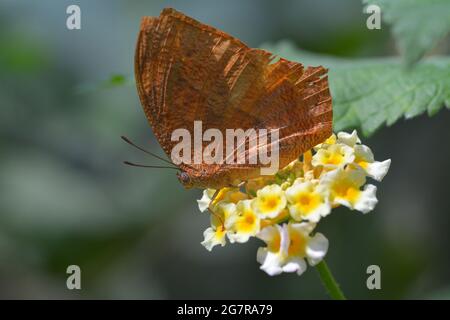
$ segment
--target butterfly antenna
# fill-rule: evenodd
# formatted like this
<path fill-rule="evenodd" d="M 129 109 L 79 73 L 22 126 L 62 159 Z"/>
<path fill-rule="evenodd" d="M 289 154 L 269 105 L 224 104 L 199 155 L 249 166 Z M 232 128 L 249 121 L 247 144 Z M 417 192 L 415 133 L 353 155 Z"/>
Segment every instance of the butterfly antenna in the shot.
<path fill-rule="evenodd" d="M 180 170 L 180 169 L 176 167 L 162 166 L 145 165 L 139 164 L 137 164 L 127 161 L 122 162 L 126 165 L 127 165 L 135 167 L 152 168 L 170 169 Z"/>
<path fill-rule="evenodd" d="M 131 140 L 124 136 L 121 136 L 121 137 L 125 142 L 138 149 L 162 161 L 172 165 L 176 165 L 170 161 L 167 160 L 145 149 L 141 147 L 140 147 L 131 141 Z"/>

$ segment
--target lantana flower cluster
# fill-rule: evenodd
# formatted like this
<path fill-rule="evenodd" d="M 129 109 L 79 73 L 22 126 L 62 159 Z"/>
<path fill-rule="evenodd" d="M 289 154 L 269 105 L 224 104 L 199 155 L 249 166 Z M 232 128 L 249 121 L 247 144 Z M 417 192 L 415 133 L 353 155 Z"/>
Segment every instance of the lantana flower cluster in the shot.
<path fill-rule="evenodd" d="M 391 160 L 376 161 L 370 148 L 362 144 L 355 130 L 351 134 L 343 132 L 335 133 L 325 141 L 305 153 L 273 176 L 263 176 L 248 181 L 240 188 L 205 189 L 198 203 L 200 211 L 210 213 L 211 226 L 204 231 L 204 240 L 201 244 L 210 251 L 217 245 L 225 246 L 226 242 L 235 243 L 246 243 L 252 236 L 264 241 L 265 245 L 257 250 L 257 261 L 261 264 L 260 268 L 270 275 L 277 275 L 283 272 L 296 272 L 299 276 L 306 270 L 307 264 L 313 266 L 319 263 L 327 253 L 329 242 L 323 234 L 314 231 L 319 221 L 330 214 L 333 208 L 341 206 L 364 213 L 372 211 L 377 203 L 376 193 L 377 189 L 376 185 L 366 183 L 369 178 L 380 182 L 388 171 Z"/>

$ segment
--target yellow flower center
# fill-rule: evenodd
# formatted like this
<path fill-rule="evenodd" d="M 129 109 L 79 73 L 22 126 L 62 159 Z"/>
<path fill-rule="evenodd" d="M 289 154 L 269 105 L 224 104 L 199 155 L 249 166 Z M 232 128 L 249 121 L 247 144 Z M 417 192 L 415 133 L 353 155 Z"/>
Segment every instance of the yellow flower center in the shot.
<path fill-rule="evenodd" d="M 328 153 L 324 155 L 324 164 L 337 165 L 338 165 L 343 162 L 343 157 L 340 153 L 336 152 L 332 152 L 334 153 Z"/>
<path fill-rule="evenodd" d="M 265 197 L 261 199 L 262 201 L 262 211 L 271 211 L 275 209 L 279 204 L 280 200 L 279 197 L 273 196 L 268 196 L 270 197 Z"/>
<path fill-rule="evenodd" d="M 320 198 L 319 194 L 311 192 L 309 193 L 301 193 L 298 197 L 296 205 L 297 205 L 300 210 L 301 211 L 306 214 L 310 213 L 312 211 L 318 207 L 321 202 L 321 198 Z"/>
<path fill-rule="evenodd" d="M 356 161 L 356 163 L 364 169 L 367 169 L 369 163 L 366 161 L 360 160 L 362 161 Z"/>
<path fill-rule="evenodd" d="M 360 191 L 359 188 L 356 188 L 352 185 L 348 183 L 342 183 L 334 185 L 334 190 L 333 190 L 336 196 L 340 198 L 344 199 L 350 202 L 351 203 L 355 203 L 360 195 Z"/>
<path fill-rule="evenodd" d="M 255 216 L 252 211 L 247 211 L 238 221 L 236 224 L 236 230 L 239 232 L 245 233 L 249 233 L 253 231 L 255 227 L 256 220 Z"/>
<path fill-rule="evenodd" d="M 304 257 L 305 256 L 306 246 L 306 240 L 300 233 L 296 232 L 290 232 L 290 242 L 288 250 L 288 253 L 290 256 L 293 255 Z"/>
<path fill-rule="evenodd" d="M 253 225 L 255 221 L 255 219 L 253 215 L 247 215 L 245 218 L 245 220 L 246 224 L 251 225 Z"/>
<path fill-rule="evenodd" d="M 311 196 L 310 198 L 309 194 L 305 194 L 301 196 L 299 200 L 300 203 L 305 206 L 309 205 L 311 201 Z"/>

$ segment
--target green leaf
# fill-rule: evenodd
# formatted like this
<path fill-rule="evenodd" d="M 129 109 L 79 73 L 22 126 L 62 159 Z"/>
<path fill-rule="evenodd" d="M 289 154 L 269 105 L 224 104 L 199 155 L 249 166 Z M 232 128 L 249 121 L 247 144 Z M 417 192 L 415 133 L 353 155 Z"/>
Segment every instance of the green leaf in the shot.
<path fill-rule="evenodd" d="M 263 45 L 262 47 L 287 59 L 313 66 L 322 65 L 329 68 L 329 78 L 330 88 L 333 100 L 334 124 L 335 131 L 351 128 L 361 128 L 364 135 L 368 136 L 372 134 L 383 124 L 391 125 L 402 117 L 411 118 L 427 111 L 429 115 L 433 115 L 446 105 L 450 109 L 450 57 L 436 57 L 424 60 L 413 68 L 405 69 L 397 58 L 385 58 L 350 60 L 304 52 L 296 48 L 288 42 L 281 42 L 275 45 Z"/>
<path fill-rule="evenodd" d="M 387 23 L 392 25 L 392 31 L 395 37 L 401 52 L 404 56 L 408 64 L 412 64 L 422 58 L 426 52 L 433 48 L 438 42 L 450 32 L 450 0 L 362 0 L 366 5 L 372 4 L 380 6 L 382 19 Z"/>

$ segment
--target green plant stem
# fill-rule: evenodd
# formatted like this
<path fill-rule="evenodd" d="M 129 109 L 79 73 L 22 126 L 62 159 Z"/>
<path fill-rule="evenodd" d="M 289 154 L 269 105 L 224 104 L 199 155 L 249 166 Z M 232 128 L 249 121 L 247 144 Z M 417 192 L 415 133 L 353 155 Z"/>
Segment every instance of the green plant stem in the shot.
<path fill-rule="evenodd" d="M 346 299 L 337 282 L 334 278 L 328 266 L 325 261 L 326 260 L 322 260 L 319 264 L 316 265 L 316 268 L 319 274 L 321 280 L 328 293 L 332 299 L 337 300 L 346 300 Z"/>

